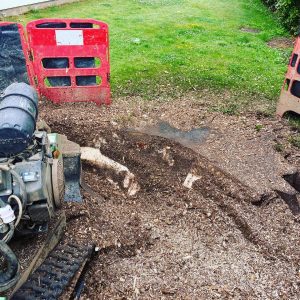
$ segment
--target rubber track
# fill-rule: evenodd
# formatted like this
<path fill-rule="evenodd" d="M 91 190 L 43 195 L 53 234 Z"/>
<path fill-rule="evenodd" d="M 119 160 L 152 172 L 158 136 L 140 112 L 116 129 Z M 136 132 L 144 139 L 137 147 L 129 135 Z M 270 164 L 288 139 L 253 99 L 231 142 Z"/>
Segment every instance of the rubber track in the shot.
<path fill-rule="evenodd" d="M 29 278 L 12 297 L 13 300 L 42 300 L 40 299 L 51 300 L 58 299 L 62 294 L 64 290 L 70 283 L 72 279 L 77 272 L 83 265 L 91 255 L 93 247 L 91 246 L 79 246 L 72 244 L 68 244 L 64 245 L 58 245 L 49 255 L 43 263 Z"/>

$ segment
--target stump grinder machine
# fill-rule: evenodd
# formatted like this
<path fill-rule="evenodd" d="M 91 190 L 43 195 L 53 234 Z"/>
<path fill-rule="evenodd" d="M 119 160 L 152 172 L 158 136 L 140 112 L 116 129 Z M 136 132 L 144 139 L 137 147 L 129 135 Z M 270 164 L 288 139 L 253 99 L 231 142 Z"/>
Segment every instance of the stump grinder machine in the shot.
<path fill-rule="evenodd" d="M 17 258 L 8 245 L 13 236 L 17 239 L 27 235 L 32 235 L 47 231 L 49 222 L 54 217 L 57 210 L 61 207 L 64 200 L 80 201 L 80 175 L 81 171 L 80 158 L 80 146 L 67 140 L 65 136 L 53 133 L 48 133 L 46 128 L 36 126 L 38 98 L 36 91 L 30 86 L 24 83 L 13 83 L 5 90 L 0 103 L 0 251 L 6 262 L 6 269 L 0 272 L 0 291 L 4 291 L 16 284 L 19 279 L 19 266 Z"/>
<path fill-rule="evenodd" d="M 0 23 L 0 89 L 2 93 L 0 100 L 0 297 L 10 295 L 10 299 L 57 299 L 78 271 L 85 269 L 95 251 L 95 246 L 80 246 L 72 244 L 59 244 L 66 221 L 62 206 L 63 201 L 81 201 L 80 189 L 81 179 L 81 150 L 79 145 L 68 140 L 66 136 L 50 132 L 46 124 L 38 121 L 38 97 L 46 97 L 53 102 L 93 101 L 98 104 L 109 103 L 109 71 L 108 32 L 106 24 L 95 20 L 67 19 L 44 19 L 31 22 L 27 26 L 27 36 L 21 24 L 13 23 Z M 38 233 L 46 233 L 46 238 L 26 270 L 21 271 L 17 256 L 12 249 L 11 243 L 22 242 L 23 236 L 32 237 L 33 244 Z M 97 59 L 101 61 L 100 67 L 96 63 Z M 78 290 L 82 289 L 82 284 L 79 284 Z M 101 76 L 101 81 L 96 80 Z M 109 158 L 106 163 L 110 163 Z"/>

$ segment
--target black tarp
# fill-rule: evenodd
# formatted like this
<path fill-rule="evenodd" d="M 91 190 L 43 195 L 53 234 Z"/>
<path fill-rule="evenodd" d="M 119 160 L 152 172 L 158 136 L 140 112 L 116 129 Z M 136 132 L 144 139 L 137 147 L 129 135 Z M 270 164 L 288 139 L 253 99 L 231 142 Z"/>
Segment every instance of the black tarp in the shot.
<path fill-rule="evenodd" d="M 3 93 L 4 89 L 14 82 L 22 82 L 29 83 L 26 65 L 26 62 L 23 51 L 21 41 L 19 30 L 17 24 L 12 24 L 8 25 L 0 26 L 0 92 Z"/>

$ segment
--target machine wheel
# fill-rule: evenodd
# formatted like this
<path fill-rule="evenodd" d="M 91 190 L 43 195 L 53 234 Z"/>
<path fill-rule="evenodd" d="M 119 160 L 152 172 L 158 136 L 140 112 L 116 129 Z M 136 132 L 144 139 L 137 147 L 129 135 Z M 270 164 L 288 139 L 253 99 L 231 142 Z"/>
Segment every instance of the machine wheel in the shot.
<path fill-rule="evenodd" d="M 61 159 L 53 159 L 52 172 L 52 176 L 53 194 L 55 205 L 58 209 L 59 208 L 61 207 L 63 202 L 65 191 L 64 169 L 63 164 L 63 160 Z"/>

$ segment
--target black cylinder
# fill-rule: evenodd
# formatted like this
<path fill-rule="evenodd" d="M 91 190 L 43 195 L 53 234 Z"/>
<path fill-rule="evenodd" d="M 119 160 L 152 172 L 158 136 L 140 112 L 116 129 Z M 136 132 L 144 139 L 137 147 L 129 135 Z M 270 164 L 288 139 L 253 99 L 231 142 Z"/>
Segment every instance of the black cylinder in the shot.
<path fill-rule="evenodd" d="M 36 92 L 32 87 L 25 83 L 14 83 L 5 89 L 3 96 L 0 103 L 0 157 L 7 157 L 18 154 L 25 150 L 31 142 L 35 129 L 38 112 L 38 97 Z"/>

